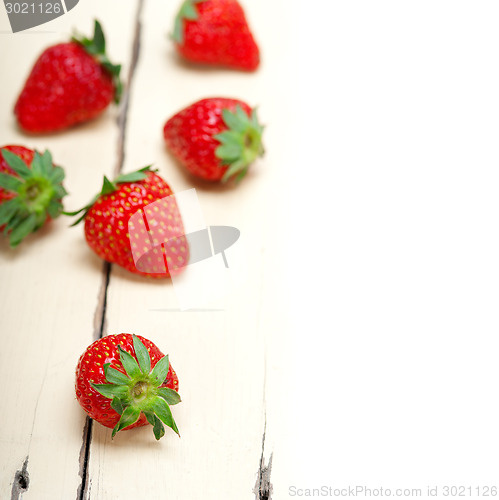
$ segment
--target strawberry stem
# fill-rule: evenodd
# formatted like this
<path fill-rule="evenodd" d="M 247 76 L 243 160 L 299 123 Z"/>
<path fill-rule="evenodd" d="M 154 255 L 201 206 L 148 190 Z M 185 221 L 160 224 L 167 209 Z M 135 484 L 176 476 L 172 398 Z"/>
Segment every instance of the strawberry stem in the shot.
<path fill-rule="evenodd" d="M 96 202 L 100 196 L 108 195 L 118 190 L 118 184 L 121 184 L 131 182 L 137 182 L 146 178 L 149 171 L 155 171 L 151 169 L 152 165 L 149 165 L 136 171 L 126 174 L 119 174 L 112 182 L 104 175 L 101 191 L 95 196 L 92 199 L 87 205 L 75 211 L 69 212 L 65 211 L 61 214 L 68 216 L 75 216 L 79 214 L 83 214 L 69 227 L 75 226 L 84 220 L 88 212 Z"/>
<path fill-rule="evenodd" d="M 118 104 L 122 95 L 123 85 L 120 78 L 121 65 L 112 64 L 106 53 L 106 45 L 105 36 L 99 21 L 95 20 L 94 23 L 94 36 L 90 39 L 82 35 L 76 34 L 72 37 L 73 41 L 82 45 L 87 52 L 88 53 L 96 58 L 99 63 L 109 72 L 112 77 L 115 90 L 114 100 L 116 104 Z"/>

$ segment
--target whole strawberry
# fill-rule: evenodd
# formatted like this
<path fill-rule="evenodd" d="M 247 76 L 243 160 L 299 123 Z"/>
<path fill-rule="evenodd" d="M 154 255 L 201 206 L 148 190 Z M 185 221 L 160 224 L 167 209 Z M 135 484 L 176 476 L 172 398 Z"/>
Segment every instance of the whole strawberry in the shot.
<path fill-rule="evenodd" d="M 100 115 L 113 99 L 118 103 L 121 91 L 119 76 L 121 67 L 110 62 L 105 53 L 105 39 L 100 23 L 96 20 L 93 40 L 82 37 L 74 38 L 71 42 L 58 44 L 47 48 L 36 61 L 15 104 L 14 112 L 21 128 L 30 133 L 43 133 L 61 130 L 92 119 Z"/>
<path fill-rule="evenodd" d="M 64 177 L 64 171 L 61 167 L 53 165 L 51 153 L 47 150 L 42 154 L 22 146 L 14 145 L 8 145 L 0 148 L 0 229 L 8 238 L 11 247 L 15 247 L 29 234 L 39 229 L 49 220 L 58 217 L 62 210 L 62 199 L 67 194 L 62 184 Z"/>
<path fill-rule="evenodd" d="M 75 387 L 77 400 L 90 417 L 105 426 L 113 429 L 112 437 L 122 429 L 127 430 L 151 423 L 155 437 L 159 440 L 165 433 L 163 423 L 170 427 L 178 434 L 178 429 L 168 406 L 181 402 L 178 392 L 178 378 L 170 364 L 168 356 L 164 356 L 154 343 L 142 337 L 124 333 L 117 335 L 112 335 L 99 339 L 89 346 L 79 359 L 76 369 L 76 378 Z"/>
<path fill-rule="evenodd" d="M 243 9 L 237 0 L 185 0 L 182 5 L 175 19 L 174 31 L 172 36 L 177 51 L 186 59 L 193 62 L 226 67 L 239 70 L 254 71 L 259 65 L 260 58 L 258 47 L 249 28 Z"/>
<path fill-rule="evenodd" d="M 263 128 L 258 121 L 256 110 L 252 110 L 245 102 L 236 99 L 220 98 L 207 98 L 199 101 L 182 110 L 169 119 L 164 126 L 164 138 L 169 149 L 173 154 L 193 175 L 209 181 L 226 181 L 232 178 L 239 180 L 246 174 L 251 163 L 259 156 L 263 155 L 263 149 L 261 137 Z"/>
<path fill-rule="evenodd" d="M 167 278 L 176 272 L 180 272 L 188 263 L 189 251 L 180 214 L 172 191 L 168 184 L 148 166 L 138 171 L 118 176 L 112 183 L 105 176 L 101 191 L 87 206 L 75 212 L 65 212 L 66 216 L 84 213 L 73 225 L 84 219 L 84 231 L 86 240 L 91 249 L 100 257 L 108 262 L 115 263 L 133 273 L 155 278 Z"/>

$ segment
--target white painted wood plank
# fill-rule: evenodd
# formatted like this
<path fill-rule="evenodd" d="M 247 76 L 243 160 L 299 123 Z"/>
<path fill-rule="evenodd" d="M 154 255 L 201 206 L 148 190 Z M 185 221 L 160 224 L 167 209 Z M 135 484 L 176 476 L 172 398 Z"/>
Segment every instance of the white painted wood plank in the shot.
<path fill-rule="evenodd" d="M 74 398 L 74 370 L 78 357 L 94 337 L 95 319 L 102 279 L 102 264 L 86 247 L 81 228 L 68 228 L 69 220 L 61 217 L 37 234 L 30 237 L 15 251 L 10 250 L 3 239 L 0 243 L 0 286 L 2 346 L 0 353 L 0 375 L 4 383 L 2 393 L 3 416 L 0 437 L 2 469 L 0 473 L 0 498 L 10 498 L 15 472 L 21 469 L 26 458 L 29 484 L 22 498 L 39 500 L 75 498 L 80 481 L 79 460 L 85 416 Z M 70 13 L 44 26 L 25 33 L 7 34 L 6 17 L 1 16 L 0 63 L 4 69 L 0 97 L 2 144 L 23 144 L 29 147 L 51 150 L 55 161 L 66 168 L 65 185 L 70 194 L 64 201 L 67 208 L 79 208 L 98 190 L 102 175 L 112 173 L 116 163 L 118 134 L 116 119 L 119 109 L 112 108 L 96 121 L 56 135 L 26 136 L 16 128 L 11 110 L 30 68 L 43 48 L 67 39 L 75 28 L 84 33 L 91 32 L 96 13 L 105 27 L 110 56 L 127 64 L 130 52 L 130 36 L 135 10 L 134 3 L 86 1 L 82 2 Z"/>
<path fill-rule="evenodd" d="M 152 339 L 169 357 L 178 374 L 183 402 L 173 409 L 182 436 L 179 440 L 171 431 L 159 442 L 155 442 L 151 429 L 143 428 L 118 435 L 111 443 L 109 431 L 95 424 L 90 452 L 88 498 L 137 498 L 144 483 L 148 485 L 148 491 L 174 499 L 197 498 L 215 499 L 224 498 L 252 499 L 261 457 L 266 408 L 274 403 L 265 399 L 265 380 L 268 375 L 266 352 L 267 338 L 282 332 L 281 307 L 276 307 L 282 294 L 280 270 L 269 267 L 280 260 L 279 223 L 274 207 L 280 177 L 286 169 L 278 152 L 286 138 L 277 125 L 286 114 L 287 102 L 279 86 L 285 82 L 282 60 L 284 46 L 276 43 L 268 5 L 263 2 L 244 4 L 256 36 L 262 42 L 264 61 L 258 73 L 249 74 L 220 70 L 197 69 L 180 63 L 165 36 L 169 31 L 178 5 L 148 0 L 144 4 L 140 59 L 134 81 L 127 131 L 125 170 L 130 171 L 152 162 L 176 192 L 195 187 L 208 225 L 231 225 L 240 229 L 247 253 L 248 281 L 233 297 L 210 306 L 216 310 L 180 312 L 172 283 L 133 276 L 113 265 L 108 296 L 106 334 L 125 332 L 137 333 Z M 256 164 L 239 187 L 226 189 L 197 182 L 184 174 L 165 149 L 162 137 L 163 123 L 175 112 L 198 99 L 216 95 L 237 97 L 259 106 L 262 120 L 269 124 L 265 144 L 270 153 Z M 133 475 L 142 481 L 122 481 L 123 472 L 133 464 Z M 129 465 L 122 464 L 125 453 L 133 454 Z M 279 362 L 278 355 L 272 357 L 273 366 Z M 283 6 L 275 4 L 270 11 Z"/>

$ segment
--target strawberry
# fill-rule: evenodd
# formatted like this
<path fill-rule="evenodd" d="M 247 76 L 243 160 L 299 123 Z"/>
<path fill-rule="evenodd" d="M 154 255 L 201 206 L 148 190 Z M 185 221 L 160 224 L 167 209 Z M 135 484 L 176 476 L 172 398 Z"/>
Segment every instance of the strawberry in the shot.
<path fill-rule="evenodd" d="M 99 339 L 89 346 L 79 359 L 76 369 L 76 377 L 75 388 L 77 400 L 90 417 L 108 428 L 113 428 L 112 437 L 121 430 L 127 430 L 151 423 L 155 437 L 158 441 L 165 433 L 163 423 L 170 427 L 178 434 L 178 429 L 168 406 L 180 403 L 177 375 L 169 363 L 169 358 L 163 354 L 154 343 L 142 337 L 124 333 L 117 335 L 112 335 Z"/>
<path fill-rule="evenodd" d="M 150 277 L 159 278 L 169 277 L 175 272 L 179 272 L 187 263 L 189 255 L 188 244 L 184 235 L 183 223 L 171 189 L 167 183 L 148 166 L 135 172 L 118 176 L 112 183 L 105 176 L 101 191 L 88 205 L 78 211 L 64 213 L 72 216 L 83 213 L 73 226 L 84 220 L 84 231 L 86 240 L 91 249 L 100 257 L 109 262 L 117 264 L 131 272 Z"/>
<path fill-rule="evenodd" d="M 26 236 L 42 227 L 46 221 L 58 217 L 62 210 L 62 198 L 67 194 L 62 184 L 65 175 L 62 167 L 53 165 L 51 153 L 47 150 L 42 154 L 22 146 L 10 145 L 0 148 L 0 231 L 8 236 L 11 247 L 16 247 Z"/>
<path fill-rule="evenodd" d="M 185 0 L 182 5 L 176 17 L 172 37 L 177 51 L 186 59 L 193 62 L 226 67 L 240 70 L 253 71 L 257 69 L 260 59 L 258 47 L 249 28 L 243 9 L 237 0 Z"/>
<path fill-rule="evenodd" d="M 263 155 L 263 148 L 261 138 L 263 128 L 258 122 L 256 111 L 251 109 L 245 102 L 236 99 L 220 98 L 207 98 L 199 101 L 178 112 L 166 122 L 163 132 L 167 147 L 179 161 L 183 165 L 194 175 L 203 179 L 213 181 L 226 181 L 234 176 L 238 181 L 246 174 L 251 163 L 259 156 Z"/>
<path fill-rule="evenodd" d="M 105 53 L 105 38 L 100 23 L 95 21 L 94 38 L 74 37 L 71 42 L 58 44 L 47 48 L 36 61 L 15 104 L 14 112 L 21 128 L 30 133 L 45 133 L 65 129 L 78 123 L 90 120 L 100 115 L 113 99 L 118 103 L 121 91 L 119 76 L 121 67 L 110 62 Z"/>

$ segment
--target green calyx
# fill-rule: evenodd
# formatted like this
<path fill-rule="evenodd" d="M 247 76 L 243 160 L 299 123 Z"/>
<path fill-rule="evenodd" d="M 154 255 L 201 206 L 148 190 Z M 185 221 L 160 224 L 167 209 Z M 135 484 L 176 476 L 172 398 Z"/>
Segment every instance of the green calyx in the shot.
<path fill-rule="evenodd" d="M 126 174 L 119 174 L 112 182 L 104 175 L 101 191 L 86 205 L 81 209 L 71 212 L 61 212 L 65 215 L 70 216 L 74 216 L 81 214 L 79 218 L 71 225 L 71 227 L 75 226 L 81 222 L 86 216 L 88 212 L 99 198 L 101 196 L 111 194 L 119 189 L 118 184 L 133 182 L 137 182 L 146 178 L 149 172 L 154 170 L 151 169 L 152 165 L 149 165 L 136 171 Z"/>
<path fill-rule="evenodd" d="M 19 156 L 4 148 L 1 153 L 8 166 L 15 172 L 17 176 L 4 173 L 0 173 L 0 187 L 9 192 L 14 193 L 14 197 L 0 205 L 0 227 L 4 226 L 3 233 L 8 236 L 10 245 L 13 249 L 29 234 L 41 228 L 49 217 L 53 219 L 59 216 L 63 208 L 61 201 L 67 193 L 62 184 L 65 175 L 63 169 L 59 166 L 53 165 L 51 153 L 47 150 L 41 155 L 35 152 L 30 168 Z"/>
<path fill-rule="evenodd" d="M 220 159 L 222 166 L 229 166 L 222 179 L 223 183 L 234 177 L 238 181 L 242 179 L 246 174 L 251 163 L 258 157 L 264 155 L 264 150 L 261 137 L 264 127 L 259 124 L 256 109 L 252 111 L 251 116 L 247 115 L 240 105 L 237 105 L 234 112 L 227 109 L 222 110 L 222 118 L 228 130 L 212 136 L 222 144 L 216 148 L 215 153 L 216 157 Z"/>
<path fill-rule="evenodd" d="M 72 40 L 82 45 L 89 54 L 95 57 L 100 64 L 112 75 L 115 92 L 114 99 L 115 103 L 119 103 L 123 88 L 122 82 L 119 77 L 121 69 L 121 65 L 116 65 L 110 62 L 106 53 L 106 45 L 105 38 L 100 22 L 95 19 L 94 30 L 94 35 L 92 39 L 86 37 L 78 34 L 72 37 Z"/>
<path fill-rule="evenodd" d="M 198 19 L 198 11 L 194 5 L 201 2 L 205 0 L 184 0 L 179 10 L 175 19 L 173 32 L 171 36 L 172 39 L 179 44 L 182 44 L 184 41 L 184 20 L 194 20 Z"/>
<path fill-rule="evenodd" d="M 178 429 L 171 412 L 169 405 L 175 405 L 181 401 L 179 394 L 173 389 L 161 387 L 167 376 L 169 369 L 169 360 L 167 355 L 161 358 L 152 370 L 150 357 L 147 349 L 137 336 L 133 335 L 133 341 L 135 357 L 118 346 L 121 362 L 126 374 L 113 367 L 108 363 L 104 364 L 104 368 L 107 384 L 91 384 L 93 388 L 106 398 L 112 399 L 111 406 L 121 417 L 112 432 L 112 438 L 118 432 L 136 422 L 142 413 L 153 427 L 155 437 L 158 441 L 165 433 L 164 424 L 171 428 L 179 435 Z"/>

